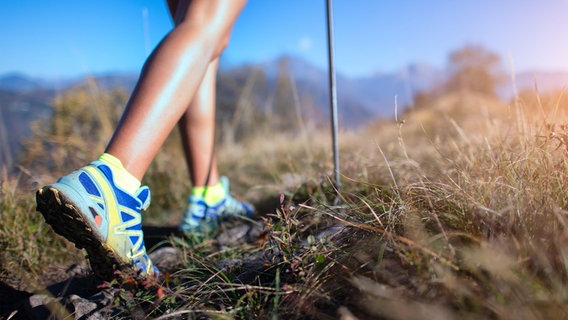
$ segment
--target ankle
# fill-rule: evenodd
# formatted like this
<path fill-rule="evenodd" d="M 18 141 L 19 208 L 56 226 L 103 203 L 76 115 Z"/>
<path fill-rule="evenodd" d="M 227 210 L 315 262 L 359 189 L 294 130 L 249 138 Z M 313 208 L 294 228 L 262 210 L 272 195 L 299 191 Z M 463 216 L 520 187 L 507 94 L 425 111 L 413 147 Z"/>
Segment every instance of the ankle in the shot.
<path fill-rule="evenodd" d="M 213 204 L 218 202 L 225 198 L 227 193 L 223 185 L 222 185 L 220 181 L 214 185 L 210 186 L 196 186 L 191 189 L 191 195 L 196 196 L 202 197 L 207 204 Z"/>
<path fill-rule="evenodd" d="M 108 153 L 103 153 L 98 160 L 108 165 L 112 168 L 114 183 L 122 189 L 126 191 L 131 194 L 134 194 L 141 187 L 141 182 L 124 168 L 121 161 L 119 159 Z"/>

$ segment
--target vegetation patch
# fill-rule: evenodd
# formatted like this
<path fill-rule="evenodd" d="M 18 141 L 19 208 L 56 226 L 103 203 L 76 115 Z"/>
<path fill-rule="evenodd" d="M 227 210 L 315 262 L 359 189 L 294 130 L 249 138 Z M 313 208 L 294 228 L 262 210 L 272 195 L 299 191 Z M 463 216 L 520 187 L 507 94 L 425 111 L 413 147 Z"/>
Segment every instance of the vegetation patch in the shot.
<path fill-rule="evenodd" d="M 568 230 L 566 186 L 568 178 L 566 115 L 562 93 L 550 99 L 529 99 L 529 93 L 506 104 L 489 95 L 462 89 L 422 100 L 422 107 L 406 111 L 394 121 L 379 121 L 357 131 L 345 131 L 340 135 L 342 179 L 339 190 L 330 180 L 332 168 L 328 131 L 305 128 L 298 134 L 287 132 L 254 135 L 235 143 L 219 143 L 219 169 L 230 174 L 237 197 L 252 199 L 259 209 L 258 218 L 225 223 L 218 232 L 201 237 L 147 232 L 154 259 L 164 272 L 164 278 L 142 286 L 119 280 L 104 284 L 93 279 L 81 252 L 53 233 L 35 211 L 34 188 L 69 170 L 69 166 L 97 156 L 93 146 L 103 145 L 108 131 L 92 137 L 83 125 L 68 125 L 77 115 L 67 109 L 71 103 L 78 110 L 93 110 L 91 103 L 110 107 L 121 104 L 121 93 L 106 93 L 94 100 L 81 90 L 69 92 L 55 104 L 56 119 L 37 127 L 37 136 L 28 143 L 28 154 L 21 159 L 19 176 L 0 176 L 0 267 L 2 319 L 29 316 L 31 302 L 40 299 L 49 316 L 179 319 L 335 319 L 427 319 L 480 318 L 484 319 L 565 318 L 568 314 L 567 266 Z M 189 184 L 180 169 L 186 170 L 173 133 L 143 181 L 153 189 L 153 204 L 144 219 L 148 231 L 178 225 Z M 90 114 L 79 117 L 103 131 L 114 127 L 115 118 L 102 119 Z"/>

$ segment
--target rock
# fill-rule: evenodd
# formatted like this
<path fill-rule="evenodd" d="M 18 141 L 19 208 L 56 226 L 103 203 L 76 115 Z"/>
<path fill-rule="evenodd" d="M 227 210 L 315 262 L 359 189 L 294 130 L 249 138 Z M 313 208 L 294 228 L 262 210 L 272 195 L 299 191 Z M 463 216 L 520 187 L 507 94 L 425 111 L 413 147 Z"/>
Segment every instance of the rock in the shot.
<path fill-rule="evenodd" d="M 344 234 L 349 234 L 350 227 L 342 225 L 333 225 L 326 228 L 322 231 L 315 235 L 315 239 L 322 241 L 330 241 L 336 243 L 341 240 Z M 299 244 L 304 247 L 309 247 L 310 245 L 306 239 Z"/>
<path fill-rule="evenodd" d="M 223 272 L 223 273 L 232 274 L 236 282 L 243 283 L 264 283 L 273 281 L 273 277 L 269 271 L 274 268 L 274 266 L 281 262 L 283 254 L 279 249 L 275 248 L 264 251 L 259 251 L 249 256 L 238 259 L 226 259 L 219 261 L 215 266 Z"/>
<path fill-rule="evenodd" d="M 170 247 L 163 247 L 156 250 L 149 254 L 149 257 L 162 273 L 169 272 L 173 272 L 177 266 L 178 266 L 182 263 L 181 256 L 181 252 L 174 248 Z"/>
<path fill-rule="evenodd" d="M 48 292 L 44 293 L 38 293 L 33 295 L 29 297 L 24 305 L 25 311 L 28 318 L 33 319 L 46 319 L 53 315 L 57 318 L 67 318 L 70 314 L 68 310 L 61 304 L 60 299 L 56 298 Z"/>
<path fill-rule="evenodd" d="M 66 303 L 75 310 L 73 314 L 75 319 L 90 320 L 108 319 L 121 313 L 120 309 L 113 306 L 113 295 L 105 291 L 101 291 L 93 295 L 88 298 L 84 298 L 76 295 L 72 295 L 66 298 Z"/>
<path fill-rule="evenodd" d="M 220 233 L 216 238 L 217 244 L 221 249 L 232 246 L 245 243 L 253 243 L 259 240 L 259 238 L 264 231 L 266 227 L 263 223 L 255 222 L 256 223 L 244 224 L 239 224 L 235 226 L 228 228 L 223 229 Z"/>
<path fill-rule="evenodd" d="M 74 315 L 75 319 L 86 319 L 93 320 L 104 319 L 101 314 L 94 312 L 99 307 L 97 303 L 81 297 L 77 295 L 72 295 L 67 298 L 68 303 L 72 305 L 74 310 Z"/>

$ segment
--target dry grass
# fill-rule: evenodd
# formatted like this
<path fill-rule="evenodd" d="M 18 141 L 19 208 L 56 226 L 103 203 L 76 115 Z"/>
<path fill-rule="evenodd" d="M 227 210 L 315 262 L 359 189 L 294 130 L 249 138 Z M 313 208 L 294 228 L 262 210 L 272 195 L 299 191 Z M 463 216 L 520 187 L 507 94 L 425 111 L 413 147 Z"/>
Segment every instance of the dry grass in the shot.
<path fill-rule="evenodd" d="M 520 101 L 504 104 L 491 98 L 458 93 L 433 101 L 431 106 L 406 113 L 396 122 L 381 121 L 357 132 L 343 132 L 340 139 L 343 188 L 337 193 L 332 190 L 327 179 L 332 169 L 329 133 L 313 132 L 301 139 L 288 133 L 275 133 L 218 149 L 221 171 L 229 173 L 236 195 L 262 204 L 266 233 L 255 243 L 217 249 L 213 240 L 172 239 L 170 243 L 184 253 L 183 266 L 164 283 L 165 295 L 157 301 L 152 290 L 134 295 L 141 308 L 152 317 L 172 318 L 205 315 L 214 318 L 300 318 L 473 319 L 546 319 L 567 317 L 568 245 L 566 186 L 568 181 L 566 111 L 557 106 L 525 105 Z M 155 190 L 150 220 L 154 223 L 176 223 L 188 184 L 184 174 L 169 168 L 185 168 L 176 151 L 177 138 L 173 135 L 164 151 L 156 160 L 146 182 Z M 4 178 L 1 202 L 3 219 L 28 219 L 33 208 L 32 199 Z M 259 252 L 272 252 L 262 273 L 250 281 L 238 281 L 238 272 L 217 268 L 220 261 L 253 255 Z M 48 231 L 30 232 L 20 229 L 33 228 L 47 230 L 42 221 L 22 220 L 21 228 L 1 228 L 3 246 L 25 237 L 32 243 L 42 239 L 33 250 L 55 250 Z M 18 261 L 29 261 L 22 268 L 26 274 L 41 272 L 41 265 L 66 263 L 57 259 L 49 260 L 15 249 L 3 255 L 2 267 L 5 272 Z M 317 237 L 322 230 L 331 225 L 346 226 L 335 236 Z M 286 196 L 282 203 L 274 202 L 280 193 Z"/>

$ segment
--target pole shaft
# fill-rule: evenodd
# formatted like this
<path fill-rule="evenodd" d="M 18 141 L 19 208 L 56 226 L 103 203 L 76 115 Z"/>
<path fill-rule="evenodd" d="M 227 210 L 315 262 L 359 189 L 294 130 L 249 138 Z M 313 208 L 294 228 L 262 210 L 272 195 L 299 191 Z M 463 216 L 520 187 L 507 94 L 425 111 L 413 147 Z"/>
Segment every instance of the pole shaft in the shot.
<path fill-rule="evenodd" d="M 327 21 L 328 54 L 329 83 L 330 97 L 330 112 L 331 118 L 332 140 L 333 153 L 334 171 L 334 177 L 336 188 L 340 187 L 339 153 L 338 132 L 338 123 L 337 100 L 336 75 L 335 69 L 334 46 L 333 15 L 333 7 L 332 0 L 326 0 L 327 14 L 326 13 Z"/>

